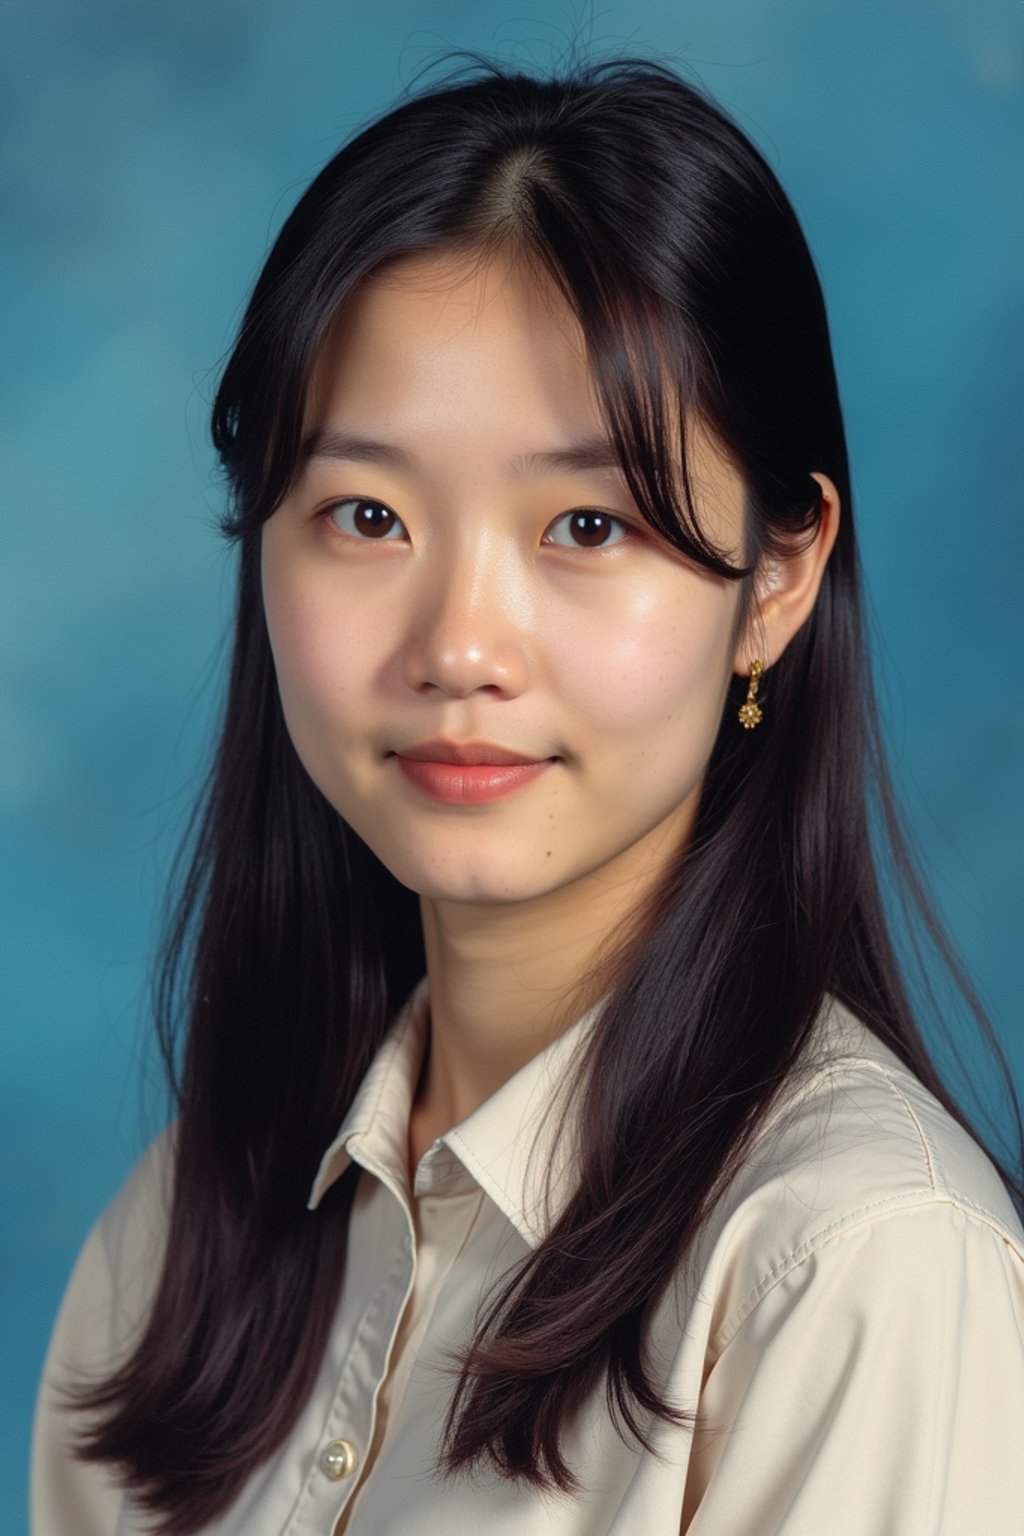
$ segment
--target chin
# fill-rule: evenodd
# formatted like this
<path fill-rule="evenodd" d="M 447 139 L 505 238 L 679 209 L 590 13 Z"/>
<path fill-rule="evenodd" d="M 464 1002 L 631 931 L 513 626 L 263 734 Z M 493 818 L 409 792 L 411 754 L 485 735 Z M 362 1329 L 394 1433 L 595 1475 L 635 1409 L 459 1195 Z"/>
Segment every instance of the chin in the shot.
<path fill-rule="evenodd" d="M 535 883 L 517 882 L 506 877 L 499 879 L 482 872 L 467 871 L 442 874 L 411 868 L 405 863 L 387 865 L 397 880 L 421 897 L 432 900 L 471 904 L 509 904 L 525 901 L 545 893 Z"/>
<path fill-rule="evenodd" d="M 451 851 L 446 858 L 418 856 L 407 848 L 401 851 L 370 842 L 370 846 L 395 879 L 419 896 L 431 900 L 478 904 L 500 904 L 521 902 L 543 895 L 561 881 L 552 878 L 553 870 L 542 882 L 537 880 L 536 863 L 529 871 L 515 868 L 515 860 L 508 857 L 452 856 Z"/>

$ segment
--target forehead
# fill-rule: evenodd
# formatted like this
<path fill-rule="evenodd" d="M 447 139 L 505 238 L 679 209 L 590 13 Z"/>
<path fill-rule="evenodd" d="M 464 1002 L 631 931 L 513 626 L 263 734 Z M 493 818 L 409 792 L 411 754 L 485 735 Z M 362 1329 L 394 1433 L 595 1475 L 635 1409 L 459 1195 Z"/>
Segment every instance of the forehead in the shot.
<path fill-rule="evenodd" d="M 537 262 L 509 253 L 454 250 L 400 257 L 379 268 L 345 299 L 334 317 L 317 358 L 307 399 L 305 434 L 308 443 L 333 432 L 384 438 L 404 450 L 394 457 L 466 474 L 523 460 L 567 461 L 566 446 L 588 444 L 580 465 L 622 482 L 622 470 L 611 450 L 607 469 L 599 467 L 593 445 L 610 440 L 580 323 L 552 277 Z M 700 419 L 683 417 L 675 382 L 666 375 L 669 437 L 686 456 L 699 520 L 715 542 L 735 549 L 743 521 L 743 486 L 738 471 Z"/>
<path fill-rule="evenodd" d="M 600 414 L 581 326 L 553 280 L 535 263 L 508 253 L 457 250 L 400 257 L 379 268 L 345 299 L 334 316 L 315 362 L 307 410 L 316 416 L 354 396 L 366 407 L 393 407 L 397 396 L 423 390 L 439 412 L 447 405 L 470 405 L 473 397 L 514 390 L 521 410 L 527 396 L 556 416 L 568 413 L 595 423 Z"/>

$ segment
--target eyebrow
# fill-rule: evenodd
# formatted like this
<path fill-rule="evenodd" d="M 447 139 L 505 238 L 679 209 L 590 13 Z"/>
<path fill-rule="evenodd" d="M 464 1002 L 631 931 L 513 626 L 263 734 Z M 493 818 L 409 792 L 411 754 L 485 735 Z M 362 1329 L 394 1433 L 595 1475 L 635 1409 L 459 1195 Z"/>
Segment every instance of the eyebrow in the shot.
<path fill-rule="evenodd" d="M 621 463 L 612 443 L 606 437 L 594 436 L 570 443 L 561 448 L 520 454 L 509 462 L 510 475 L 516 479 L 556 472 L 581 473 L 600 471 L 621 472 Z M 415 456 L 395 445 L 340 429 L 333 428 L 309 435 L 304 442 L 300 454 L 300 464 L 315 458 L 340 459 L 379 464 L 409 472 L 416 468 Z"/>

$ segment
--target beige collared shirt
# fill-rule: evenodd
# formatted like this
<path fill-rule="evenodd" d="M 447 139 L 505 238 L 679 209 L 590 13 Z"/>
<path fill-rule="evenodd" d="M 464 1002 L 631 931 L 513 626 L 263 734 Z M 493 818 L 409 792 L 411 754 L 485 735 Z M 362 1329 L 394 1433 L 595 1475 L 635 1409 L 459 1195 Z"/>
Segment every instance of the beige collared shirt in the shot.
<path fill-rule="evenodd" d="M 391 1029 L 316 1177 L 311 1207 L 352 1160 L 361 1165 L 341 1299 L 318 1381 L 285 1448 L 253 1478 L 209 1536 L 668 1536 L 1020 1536 L 1024 1529 L 1024 1233 L 988 1159 L 885 1046 L 837 1004 L 824 1011 L 812 1042 L 815 1071 L 794 1083 L 654 1316 L 650 1350 L 672 1402 L 698 1412 L 697 1432 L 656 1425 L 654 1456 L 622 1442 L 596 1393 L 565 1443 L 585 1493 L 575 1499 L 527 1491 L 491 1477 L 445 1482 L 432 1475 L 451 1382 L 445 1355 L 467 1340 L 488 1287 L 537 1244 L 571 1185 L 571 1136 L 554 1145 L 557 1115 L 547 1114 L 591 1019 L 583 1019 L 426 1152 L 408 1189 L 406 1124 L 426 1036 L 426 994 L 423 985 Z M 146 1522 L 103 1473 L 73 1460 L 52 1391 L 70 1372 L 106 1367 L 125 1347 L 145 1308 L 160 1257 L 169 1161 L 166 1136 L 155 1143 L 87 1239 L 65 1295 L 47 1358 L 37 1411 L 32 1468 L 33 1536 L 138 1536 Z M 543 1193 L 555 1148 L 550 1207 Z"/>

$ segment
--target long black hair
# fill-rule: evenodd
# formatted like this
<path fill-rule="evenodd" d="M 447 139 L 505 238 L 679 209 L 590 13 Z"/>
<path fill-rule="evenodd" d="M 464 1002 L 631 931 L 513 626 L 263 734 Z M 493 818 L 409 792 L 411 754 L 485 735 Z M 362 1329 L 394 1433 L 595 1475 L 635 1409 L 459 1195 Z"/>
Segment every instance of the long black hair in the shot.
<path fill-rule="evenodd" d="M 296 472 L 310 371 L 338 304 L 384 262 L 415 252 L 512 250 L 541 263 L 581 322 L 595 386 L 631 492 L 647 521 L 688 556 L 749 591 L 757 561 L 814 533 L 822 511 L 815 471 L 833 479 L 845 510 L 814 612 L 767 676 L 765 722 L 753 733 L 736 726 L 739 681 L 730 692 L 692 835 L 617 964 L 577 1085 L 584 1105 L 578 1189 L 554 1230 L 510 1279 L 468 1348 L 451 1403 L 440 1460 L 449 1473 L 487 1459 L 504 1475 L 571 1490 L 560 1433 L 583 1394 L 603 1389 L 622 1432 L 647 1442 L 654 1416 L 676 1417 L 644 1359 L 645 1322 L 793 1068 L 827 993 L 838 997 L 893 1049 L 961 1123 L 972 1129 L 938 1078 L 915 1022 L 879 890 L 880 848 L 1003 1062 L 997 1043 L 940 931 L 902 839 L 883 760 L 864 637 L 846 447 L 822 293 L 794 211 L 762 156 L 716 105 L 665 66 L 625 60 L 577 66 L 546 79 L 484 63 L 409 98 L 352 140 L 318 175 L 284 225 L 254 289 L 214 404 L 212 430 L 231 493 L 225 528 L 240 549 L 236 633 L 222 733 L 165 950 L 156 1014 L 178 1110 L 169 1241 L 147 1326 L 128 1361 L 81 1399 L 96 1414 L 81 1454 L 112 1463 L 164 1533 L 191 1533 L 216 1517 L 288 1436 L 319 1369 L 342 1275 L 352 1169 L 313 1213 L 304 1204 L 315 1171 L 393 1015 L 424 967 L 418 905 L 326 802 L 299 763 L 282 718 L 257 577 L 261 531 Z M 734 567 L 699 527 L 689 492 L 685 428 L 703 422 L 741 470 L 748 502 L 745 564 Z M 1024 1205 L 1019 1177 L 993 1157 L 1016 1200 Z"/>

